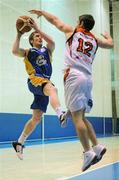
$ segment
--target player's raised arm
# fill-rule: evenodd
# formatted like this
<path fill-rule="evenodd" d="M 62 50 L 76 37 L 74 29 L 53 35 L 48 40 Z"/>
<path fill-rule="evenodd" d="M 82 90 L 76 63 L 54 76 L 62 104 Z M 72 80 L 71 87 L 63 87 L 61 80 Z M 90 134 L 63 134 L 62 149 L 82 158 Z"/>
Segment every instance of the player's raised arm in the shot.
<path fill-rule="evenodd" d="M 12 51 L 13 54 L 20 57 L 25 57 L 25 55 L 26 51 L 18 46 L 20 46 L 20 41 L 22 34 L 19 32 L 18 31 L 15 39 L 15 40 L 13 44 Z"/>
<path fill-rule="evenodd" d="M 38 17 L 43 16 L 45 16 L 43 17 L 49 21 L 49 22 L 55 26 L 61 31 L 65 33 L 72 33 L 73 31 L 73 29 L 70 25 L 66 24 L 57 17 L 52 14 L 49 13 L 45 11 L 39 10 L 30 10 L 29 12 L 32 14 L 36 14 Z"/>
<path fill-rule="evenodd" d="M 100 35 L 104 36 L 103 37 L 103 39 L 97 38 L 98 46 L 102 48 L 107 48 L 108 49 L 113 48 L 113 40 L 111 36 L 110 37 L 109 33 L 106 32 Z"/>
<path fill-rule="evenodd" d="M 40 33 L 41 37 L 47 42 L 47 46 L 48 50 L 52 53 L 55 48 L 55 43 L 52 38 L 53 37 L 51 37 L 42 31 L 40 29 L 37 24 L 34 20 L 31 20 L 30 22 L 30 26 L 36 31 L 39 33 Z"/>
<path fill-rule="evenodd" d="M 21 16 L 17 19 L 16 24 L 17 34 L 13 44 L 12 51 L 13 54 L 20 57 L 25 57 L 26 53 L 26 50 L 25 50 L 21 48 L 20 47 L 20 43 L 21 37 L 24 33 L 29 32 L 32 28 L 30 22 L 30 20 L 33 20 L 28 16 Z"/>

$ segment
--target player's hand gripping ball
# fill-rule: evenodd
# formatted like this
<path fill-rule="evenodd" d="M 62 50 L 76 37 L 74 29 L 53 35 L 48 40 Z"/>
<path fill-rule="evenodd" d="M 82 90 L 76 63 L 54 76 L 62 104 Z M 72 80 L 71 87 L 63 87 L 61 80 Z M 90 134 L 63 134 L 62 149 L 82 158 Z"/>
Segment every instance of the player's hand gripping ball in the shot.
<path fill-rule="evenodd" d="M 30 17 L 28 16 L 21 16 L 17 19 L 16 23 L 16 27 L 18 32 L 23 33 L 28 32 L 33 28 L 30 26 L 30 22 L 34 20 Z"/>

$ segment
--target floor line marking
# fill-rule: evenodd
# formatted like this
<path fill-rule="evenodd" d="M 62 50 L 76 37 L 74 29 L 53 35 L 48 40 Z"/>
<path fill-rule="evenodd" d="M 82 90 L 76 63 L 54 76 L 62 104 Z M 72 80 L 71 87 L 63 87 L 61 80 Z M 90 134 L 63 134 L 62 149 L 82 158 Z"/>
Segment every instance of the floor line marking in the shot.
<path fill-rule="evenodd" d="M 81 175 L 87 174 L 91 172 L 95 171 L 99 169 L 101 169 L 105 167 L 109 166 L 113 164 L 119 163 L 119 161 L 115 161 L 115 162 L 110 163 L 97 168 L 90 170 L 86 171 L 88 172 L 83 172 L 79 174 L 72 176 L 64 177 L 56 179 L 59 180 L 69 180 L 67 179 L 73 178 L 79 176 L 83 176 Z"/>

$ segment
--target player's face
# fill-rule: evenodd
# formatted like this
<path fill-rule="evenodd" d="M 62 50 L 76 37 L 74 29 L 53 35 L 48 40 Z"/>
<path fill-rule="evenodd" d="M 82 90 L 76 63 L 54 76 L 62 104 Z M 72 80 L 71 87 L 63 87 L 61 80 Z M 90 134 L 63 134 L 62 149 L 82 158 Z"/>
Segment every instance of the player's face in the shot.
<path fill-rule="evenodd" d="M 77 23 L 77 27 L 82 27 L 83 25 L 83 21 L 78 20 Z"/>
<path fill-rule="evenodd" d="M 42 39 L 40 34 L 39 33 L 35 33 L 33 37 L 33 46 L 38 48 L 42 46 Z"/>

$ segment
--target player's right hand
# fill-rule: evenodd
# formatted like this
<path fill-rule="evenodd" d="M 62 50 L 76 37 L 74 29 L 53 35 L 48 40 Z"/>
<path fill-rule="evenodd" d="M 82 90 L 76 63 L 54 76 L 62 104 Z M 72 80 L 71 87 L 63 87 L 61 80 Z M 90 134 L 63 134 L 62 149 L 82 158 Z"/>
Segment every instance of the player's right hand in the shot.
<path fill-rule="evenodd" d="M 41 15 L 42 17 L 42 10 L 33 10 L 35 9 L 27 11 L 30 12 L 32 14 L 36 14 L 38 19 Z"/>

